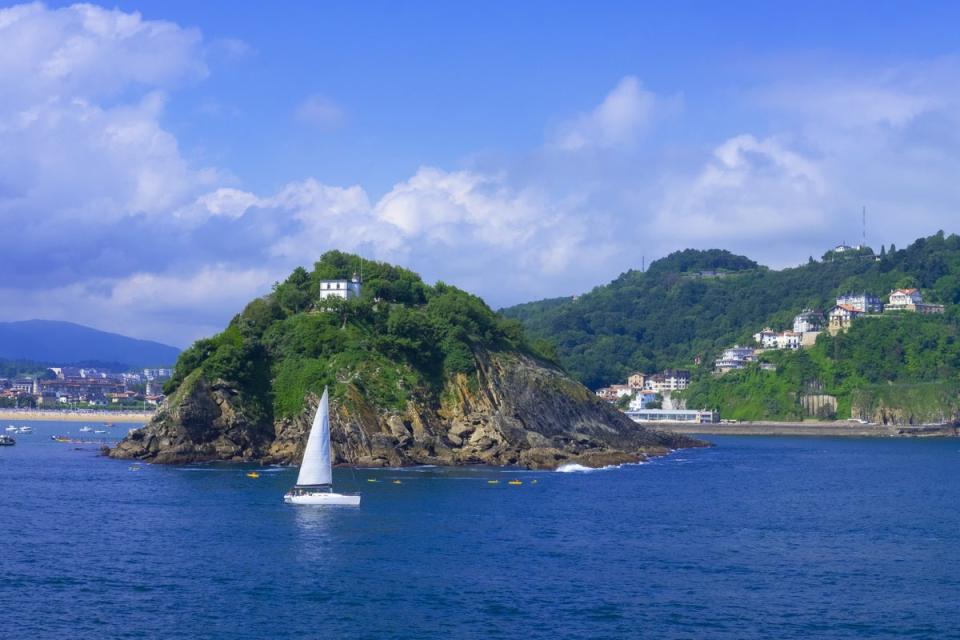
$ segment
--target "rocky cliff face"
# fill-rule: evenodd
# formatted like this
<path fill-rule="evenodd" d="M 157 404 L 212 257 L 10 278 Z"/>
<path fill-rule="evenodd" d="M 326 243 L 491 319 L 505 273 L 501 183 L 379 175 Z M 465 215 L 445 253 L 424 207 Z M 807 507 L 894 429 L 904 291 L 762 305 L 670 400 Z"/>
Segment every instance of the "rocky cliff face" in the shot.
<path fill-rule="evenodd" d="M 960 398 L 957 387 L 952 383 L 935 382 L 915 385 L 885 385 L 881 387 L 859 390 L 853 393 L 851 405 L 851 416 L 879 424 L 895 426 L 908 426 L 935 423 L 960 424 Z"/>
<path fill-rule="evenodd" d="M 409 402 L 404 411 L 384 410 L 370 404 L 352 384 L 331 405 L 331 438 L 335 463 L 370 466 L 486 464 L 552 468 L 571 462 L 593 467 L 637 461 L 678 448 L 703 444 L 686 436 L 653 431 L 637 425 L 564 374 L 523 355 L 478 353 L 478 373 L 470 378 L 460 375 L 449 380 L 439 400 L 425 397 Z M 179 463 L 218 460 L 299 463 L 318 398 L 311 395 L 301 415 L 273 422 L 246 409 L 242 396 L 223 384 L 197 376 L 183 384 L 147 426 L 134 432 L 109 452 L 112 457 L 140 459 L 160 463 Z"/>

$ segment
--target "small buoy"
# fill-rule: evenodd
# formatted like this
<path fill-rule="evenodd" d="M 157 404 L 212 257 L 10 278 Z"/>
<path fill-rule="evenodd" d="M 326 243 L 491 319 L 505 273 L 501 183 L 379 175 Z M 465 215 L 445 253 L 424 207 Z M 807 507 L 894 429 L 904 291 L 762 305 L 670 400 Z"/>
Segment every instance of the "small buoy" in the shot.
<path fill-rule="evenodd" d="M 393 484 L 401 484 L 401 481 L 399 480 L 395 480 L 394 479 Z"/>
<path fill-rule="evenodd" d="M 497 480 L 488 480 L 487 483 L 490 484 L 497 484 L 501 481 Z"/>
<path fill-rule="evenodd" d="M 522 481 L 518 480 L 514 479 L 516 480 L 512 480 L 507 484 L 514 485 L 522 485 Z"/>
<path fill-rule="evenodd" d="M 531 482 L 531 484 L 536 484 L 538 481 L 535 479 L 534 478 Z"/>

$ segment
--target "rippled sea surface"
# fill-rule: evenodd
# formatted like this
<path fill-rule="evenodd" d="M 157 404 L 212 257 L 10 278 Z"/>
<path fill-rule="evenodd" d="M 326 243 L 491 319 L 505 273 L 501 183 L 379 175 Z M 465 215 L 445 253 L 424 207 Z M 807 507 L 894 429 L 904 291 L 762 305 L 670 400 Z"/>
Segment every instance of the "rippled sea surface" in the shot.
<path fill-rule="evenodd" d="M 911 638 L 960 638 L 960 441 L 709 437 L 715 448 L 681 452 L 647 464 L 584 474 L 487 469 L 336 470 L 337 489 L 363 493 L 360 509 L 284 506 L 280 496 L 295 480 L 296 469 L 264 468 L 259 479 L 245 477 L 250 466 L 132 467 L 129 463 L 98 457 L 94 446 L 53 443 L 50 434 L 78 430 L 77 424 L 33 423 L 35 431 L 0 453 L 0 638 Z"/>

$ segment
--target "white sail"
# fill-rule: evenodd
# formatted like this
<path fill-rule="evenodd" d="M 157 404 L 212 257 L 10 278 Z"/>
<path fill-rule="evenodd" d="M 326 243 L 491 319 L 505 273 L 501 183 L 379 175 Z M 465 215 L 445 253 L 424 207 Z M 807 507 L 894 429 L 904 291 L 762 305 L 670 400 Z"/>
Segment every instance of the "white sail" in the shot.
<path fill-rule="evenodd" d="M 325 388 L 311 428 L 300 469 L 297 482 L 297 486 L 326 485 L 332 484 L 332 473 L 330 453 L 330 437 L 328 392 Z"/>

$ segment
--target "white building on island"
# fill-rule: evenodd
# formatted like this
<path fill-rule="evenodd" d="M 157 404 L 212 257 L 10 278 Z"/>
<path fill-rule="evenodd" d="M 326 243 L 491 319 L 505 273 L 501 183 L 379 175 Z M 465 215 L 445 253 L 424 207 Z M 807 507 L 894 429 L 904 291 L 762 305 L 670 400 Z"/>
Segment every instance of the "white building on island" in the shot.
<path fill-rule="evenodd" d="M 345 300 L 360 297 L 361 287 L 361 281 L 356 273 L 350 280 L 321 280 L 319 283 L 319 298 L 337 297 Z"/>

